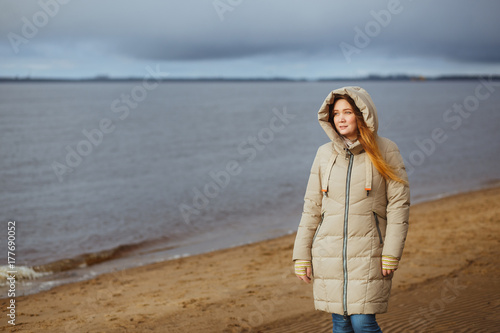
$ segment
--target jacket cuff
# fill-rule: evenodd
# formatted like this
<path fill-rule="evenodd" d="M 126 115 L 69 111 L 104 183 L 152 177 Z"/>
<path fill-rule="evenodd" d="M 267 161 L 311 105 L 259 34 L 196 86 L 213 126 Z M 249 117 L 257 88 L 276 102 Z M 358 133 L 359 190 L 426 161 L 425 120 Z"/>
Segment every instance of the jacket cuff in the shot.
<path fill-rule="evenodd" d="M 399 262 L 399 258 L 395 258 L 397 257 L 383 255 L 382 258 L 382 269 L 389 270 L 396 270 L 398 267 Z"/>

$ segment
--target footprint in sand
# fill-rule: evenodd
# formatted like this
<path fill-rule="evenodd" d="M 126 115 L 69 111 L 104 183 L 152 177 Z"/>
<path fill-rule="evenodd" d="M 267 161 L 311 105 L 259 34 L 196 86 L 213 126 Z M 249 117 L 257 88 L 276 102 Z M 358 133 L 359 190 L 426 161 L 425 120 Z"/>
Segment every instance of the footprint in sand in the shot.
<path fill-rule="evenodd" d="M 77 312 L 79 320 L 71 320 L 65 324 L 65 332 L 78 332 L 92 324 L 109 322 L 111 318 L 117 318 L 111 321 L 118 320 L 118 317 L 114 316 L 107 311 L 103 311 L 104 308 L 110 309 L 116 307 L 116 300 L 122 296 L 125 291 L 124 284 L 120 283 L 127 278 L 127 277 L 124 271 L 120 271 L 113 273 L 115 277 L 103 280 L 107 282 L 100 281 L 98 282 L 89 282 L 93 286 L 83 293 L 84 297 L 83 301 L 67 312 Z M 127 308 L 121 308 L 121 311 L 116 312 L 122 312 Z"/>

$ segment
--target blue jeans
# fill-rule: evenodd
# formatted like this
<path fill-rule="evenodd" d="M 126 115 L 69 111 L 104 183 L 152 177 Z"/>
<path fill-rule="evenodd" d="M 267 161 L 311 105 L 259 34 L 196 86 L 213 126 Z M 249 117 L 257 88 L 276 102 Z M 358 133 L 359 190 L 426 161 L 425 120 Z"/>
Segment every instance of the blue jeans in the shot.
<path fill-rule="evenodd" d="M 344 321 L 343 315 L 336 314 L 332 314 L 333 328 L 333 333 L 358 333 L 373 332 L 382 333 L 382 332 L 376 321 L 375 314 L 356 314 L 348 316 Z"/>

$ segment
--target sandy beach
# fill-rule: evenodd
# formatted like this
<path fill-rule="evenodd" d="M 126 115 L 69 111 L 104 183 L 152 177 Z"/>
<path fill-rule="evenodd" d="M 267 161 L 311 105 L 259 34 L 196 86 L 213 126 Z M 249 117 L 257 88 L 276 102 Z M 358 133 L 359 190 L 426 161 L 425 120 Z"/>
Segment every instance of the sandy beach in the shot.
<path fill-rule="evenodd" d="M 16 326 L 8 325 L 6 314 L 7 299 L 0 300 L 4 313 L 0 328 L 5 331 L 20 332 L 330 332 L 331 326 L 329 314 L 313 310 L 312 287 L 301 282 L 294 276 L 291 255 L 295 234 L 267 241 L 102 275 L 91 280 L 60 286 L 48 291 L 16 298 Z M 384 332 L 494 332 L 500 327 L 499 275 L 500 271 L 500 188 L 493 188 L 449 197 L 412 206 L 410 218 L 410 229 L 400 268 L 395 274 L 389 312 L 377 317 Z"/>

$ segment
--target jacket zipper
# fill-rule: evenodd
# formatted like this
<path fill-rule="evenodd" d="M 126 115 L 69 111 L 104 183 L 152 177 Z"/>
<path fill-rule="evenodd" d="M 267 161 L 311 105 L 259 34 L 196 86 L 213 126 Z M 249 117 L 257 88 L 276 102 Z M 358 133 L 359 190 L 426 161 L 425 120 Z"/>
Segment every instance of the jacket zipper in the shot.
<path fill-rule="evenodd" d="M 317 235 L 318 235 L 320 228 L 323 222 L 324 217 L 324 213 L 321 214 L 321 219 L 319 223 L 317 228 L 313 237 L 312 244 L 313 244 L 315 240 Z"/>
<path fill-rule="evenodd" d="M 374 212 L 373 212 L 375 219 L 377 231 L 379 237 L 380 243 L 381 244 L 383 244 L 383 241 L 380 228 L 379 223 L 378 217 L 376 213 Z"/>
<path fill-rule="evenodd" d="M 349 156 L 349 161 L 346 181 L 345 200 L 344 225 L 343 250 L 343 273 L 344 277 L 343 290 L 343 301 L 344 319 L 347 319 L 348 314 L 347 309 L 347 281 L 348 277 L 347 266 L 347 248 L 348 226 L 349 199 L 350 191 L 350 185 L 351 175 L 353 160 L 353 155 L 348 149 L 347 152 Z"/>

